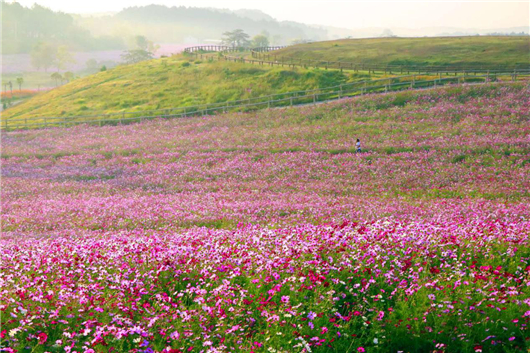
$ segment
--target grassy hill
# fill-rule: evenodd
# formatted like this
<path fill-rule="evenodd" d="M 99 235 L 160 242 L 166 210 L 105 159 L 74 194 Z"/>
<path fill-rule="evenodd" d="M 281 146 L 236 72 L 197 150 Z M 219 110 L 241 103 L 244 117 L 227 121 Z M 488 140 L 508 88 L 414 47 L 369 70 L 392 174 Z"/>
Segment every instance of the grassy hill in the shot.
<path fill-rule="evenodd" d="M 427 38 L 394 38 L 352 39 L 317 42 L 292 46 L 273 52 L 279 56 L 284 56 L 302 59 L 337 61 L 345 61 L 376 64 L 403 65 L 482 66 L 494 66 L 498 65 L 509 66 L 520 64 L 528 66 L 530 59 L 530 37 L 526 36 L 516 37 L 509 36 L 505 37 L 494 36 L 490 37 L 481 36 L 479 37 L 449 37 Z"/>
<path fill-rule="evenodd" d="M 38 95 L 3 112 L 2 119 L 27 119 L 46 116 L 96 115 L 126 111 L 135 111 L 197 105 L 249 98 L 285 92 L 325 87 L 372 77 L 364 72 L 340 72 L 336 70 L 273 67 L 193 59 L 185 56 L 177 56 L 143 62 L 133 65 L 122 66 L 77 80 L 49 92 Z M 388 38 L 319 42 L 294 46 L 275 52 L 275 54 L 307 59 L 351 61 L 388 64 L 483 65 L 512 65 L 528 62 L 529 37 L 451 37 L 446 38 Z"/>
<path fill-rule="evenodd" d="M 367 76 L 335 71 L 276 68 L 236 63 L 221 62 L 194 61 L 181 56 L 143 62 L 133 65 L 122 66 L 77 80 L 46 93 L 41 94 L 4 112 L 2 119 L 21 118 L 21 119 L 42 116 L 63 116 L 96 114 L 125 111 L 132 111 L 195 105 L 241 99 L 291 91 L 329 86 L 358 79 Z"/>

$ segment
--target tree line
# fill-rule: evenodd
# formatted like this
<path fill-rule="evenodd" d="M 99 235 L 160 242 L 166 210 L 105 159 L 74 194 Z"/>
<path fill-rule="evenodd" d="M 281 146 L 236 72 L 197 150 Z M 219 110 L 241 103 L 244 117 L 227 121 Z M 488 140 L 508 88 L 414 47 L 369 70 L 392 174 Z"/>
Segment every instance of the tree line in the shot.
<path fill-rule="evenodd" d="M 125 47 L 124 40 L 118 37 L 104 36 L 97 37 L 92 36 L 88 30 L 80 27 L 75 22 L 74 18 L 70 15 L 65 13 L 53 11 L 35 3 L 31 8 L 23 6 L 16 2 L 9 3 L 2 0 L 0 4 L 2 8 L 2 54 L 29 53 L 35 45 L 43 41 L 50 42 L 56 45 L 65 45 L 75 50 L 83 51 L 98 50 L 120 49 Z"/>

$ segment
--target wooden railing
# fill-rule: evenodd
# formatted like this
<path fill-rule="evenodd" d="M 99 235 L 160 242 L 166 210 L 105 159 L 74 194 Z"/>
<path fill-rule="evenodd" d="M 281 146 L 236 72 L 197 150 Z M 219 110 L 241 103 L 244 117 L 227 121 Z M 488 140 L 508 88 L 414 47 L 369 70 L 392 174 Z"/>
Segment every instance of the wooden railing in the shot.
<path fill-rule="evenodd" d="M 386 74 L 408 74 L 412 73 L 425 74 L 449 74 L 466 73 L 471 74 L 488 72 L 492 74 L 509 73 L 516 75 L 530 73 L 530 65 L 525 64 L 514 66 L 504 66 L 500 65 L 494 66 L 448 66 L 426 65 L 393 65 L 373 64 L 358 62 L 318 60 L 295 58 L 291 56 L 283 56 L 278 53 L 273 53 L 277 50 L 275 47 L 251 48 L 251 57 L 259 61 L 284 65 L 306 67 L 313 67 L 317 68 L 362 71 L 374 72 L 382 72 Z"/>
<path fill-rule="evenodd" d="M 109 114 L 61 117 L 38 117 L 27 119 L 12 118 L 3 120 L 0 128 L 5 131 L 24 129 L 55 127 L 67 127 L 80 124 L 99 125 L 114 125 L 131 123 L 154 119 L 176 118 L 223 113 L 234 111 L 249 111 L 264 108 L 283 107 L 296 105 L 309 104 L 368 94 L 413 89 L 429 88 L 451 84 L 478 83 L 486 83 L 497 80 L 495 75 L 488 74 L 475 76 L 465 75 L 445 77 L 440 76 L 434 79 L 423 79 L 418 75 L 409 75 L 373 80 L 367 80 L 315 89 L 290 92 L 239 100 L 193 106 L 131 112 L 122 112 Z"/>

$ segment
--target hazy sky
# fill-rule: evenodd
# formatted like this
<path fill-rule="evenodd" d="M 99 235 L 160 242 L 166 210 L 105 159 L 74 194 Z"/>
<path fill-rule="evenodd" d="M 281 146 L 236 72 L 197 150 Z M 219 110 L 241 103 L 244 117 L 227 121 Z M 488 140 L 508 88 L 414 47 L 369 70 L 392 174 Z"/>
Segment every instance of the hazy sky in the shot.
<path fill-rule="evenodd" d="M 327 25 L 352 29 L 372 27 L 413 28 L 435 27 L 491 28 L 529 26 L 530 18 L 530 1 L 425 1 L 405 1 L 391 0 L 387 1 L 321 0 L 224 0 L 220 1 L 208 0 L 56 0 L 19 0 L 22 5 L 29 6 L 36 2 L 52 9 L 73 13 L 97 13 L 118 11 L 125 7 L 147 5 L 152 3 L 173 6 L 211 7 L 234 9 L 259 9 L 279 20 L 289 20 L 313 24 Z"/>

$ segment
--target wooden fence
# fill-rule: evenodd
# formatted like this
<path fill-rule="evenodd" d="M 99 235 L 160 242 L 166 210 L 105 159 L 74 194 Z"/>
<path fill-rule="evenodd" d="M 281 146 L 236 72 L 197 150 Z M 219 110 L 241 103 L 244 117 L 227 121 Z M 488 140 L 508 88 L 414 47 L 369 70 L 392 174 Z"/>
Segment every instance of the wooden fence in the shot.
<path fill-rule="evenodd" d="M 330 68 L 342 70 L 345 69 L 357 71 L 380 72 L 394 74 L 415 73 L 434 74 L 445 73 L 443 74 L 472 73 L 492 73 L 514 74 L 514 75 L 530 73 L 530 65 L 526 64 L 508 67 L 498 66 L 446 66 L 426 65 L 422 66 L 418 65 L 387 65 L 340 61 L 316 60 L 296 58 L 288 56 L 283 56 L 273 51 L 277 50 L 275 47 L 264 47 L 262 48 L 255 48 L 251 49 L 251 57 L 259 61 L 287 65 L 306 67 L 324 68 L 326 69 Z"/>
<path fill-rule="evenodd" d="M 39 117 L 28 119 L 21 119 L 13 118 L 3 120 L 0 128 L 5 131 L 24 129 L 55 127 L 67 127 L 80 124 L 99 125 L 114 125 L 132 123 L 154 119 L 180 118 L 185 117 L 216 114 L 237 111 L 250 111 L 264 108 L 283 107 L 296 105 L 311 104 L 349 97 L 375 93 L 413 89 L 429 88 L 451 84 L 478 83 L 486 83 L 496 80 L 496 76 L 491 74 L 471 76 L 467 75 L 444 77 L 440 76 L 435 79 L 422 79 L 417 75 L 409 75 L 373 80 L 367 80 L 316 89 L 297 91 L 226 102 L 146 111 L 113 113 L 109 114 L 61 117 Z"/>

